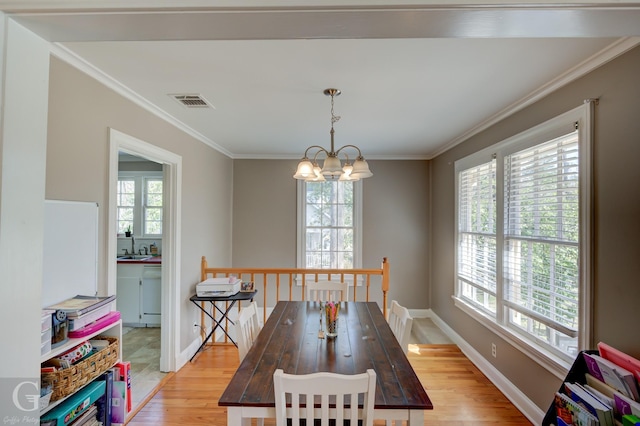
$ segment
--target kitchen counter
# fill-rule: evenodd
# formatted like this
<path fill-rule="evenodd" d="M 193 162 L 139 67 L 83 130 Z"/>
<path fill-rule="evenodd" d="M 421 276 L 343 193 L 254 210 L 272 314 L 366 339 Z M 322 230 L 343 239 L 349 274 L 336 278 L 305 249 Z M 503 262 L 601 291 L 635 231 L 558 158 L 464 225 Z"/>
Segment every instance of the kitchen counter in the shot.
<path fill-rule="evenodd" d="M 150 257 L 139 259 L 135 259 L 117 258 L 117 264 L 147 264 L 158 265 L 162 263 L 162 257 L 160 256 L 148 256 Z"/>

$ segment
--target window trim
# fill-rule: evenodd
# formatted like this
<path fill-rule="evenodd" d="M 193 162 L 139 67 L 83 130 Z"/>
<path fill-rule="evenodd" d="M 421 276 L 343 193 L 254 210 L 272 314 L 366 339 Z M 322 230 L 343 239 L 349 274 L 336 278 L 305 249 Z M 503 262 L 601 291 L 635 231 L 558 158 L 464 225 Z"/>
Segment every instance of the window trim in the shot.
<path fill-rule="evenodd" d="M 362 268 L 362 219 L 363 215 L 362 202 L 362 181 L 355 181 L 353 184 L 353 219 L 354 241 L 353 266 L 356 270 Z M 297 180 L 297 235 L 296 262 L 297 268 L 305 268 L 305 241 L 304 236 L 306 217 L 306 182 L 303 180 Z M 352 285 L 353 278 L 345 278 L 345 281 L 349 281 Z M 313 275 L 309 275 L 305 278 L 313 279 Z M 301 283 L 301 277 L 295 279 Z"/>
<path fill-rule="evenodd" d="M 593 229 L 593 188 L 592 169 L 593 119 L 596 100 L 586 100 L 584 104 L 482 150 L 456 161 L 454 169 L 455 193 L 455 232 L 454 241 L 458 241 L 458 216 L 459 212 L 458 197 L 459 173 L 463 170 L 490 161 L 495 154 L 497 162 L 503 162 L 505 155 L 521 150 L 524 146 L 531 145 L 531 140 L 548 140 L 559 135 L 573 123 L 577 123 L 580 154 L 579 173 L 580 206 L 579 265 L 580 278 L 579 285 L 578 351 L 592 347 L 593 265 L 593 252 L 592 247 Z M 482 313 L 459 296 L 461 290 L 457 279 L 458 251 L 456 242 L 454 253 L 453 275 L 454 279 L 454 305 L 537 363 L 561 379 L 565 377 L 572 360 L 558 356 L 534 344 L 503 324 L 504 320 L 502 310 L 499 308 L 495 319 Z M 496 242 L 496 248 L 499 265 L 498 271 L 502 271 L 503 242 L 502 242 L 504 222 L 502 218 L 503 206 L 502 197 L 497 197 L 496 209 L 498 213 L 497 222 L 497 234 L 501 236 Z M 496 174 L 496 193 L 503 194 L 504 184 L 501 166 Z M 498 297 L 503 298 L 500 279 L 497 284 Z"/>

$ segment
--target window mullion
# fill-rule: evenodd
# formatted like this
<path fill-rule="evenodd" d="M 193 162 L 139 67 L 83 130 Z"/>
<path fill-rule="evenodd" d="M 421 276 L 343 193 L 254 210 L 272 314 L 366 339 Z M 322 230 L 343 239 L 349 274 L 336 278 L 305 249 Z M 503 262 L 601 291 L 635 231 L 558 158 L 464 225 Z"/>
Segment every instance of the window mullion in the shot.
<path fill-rule="evenodd" d="M 504 233 L 505 213 L 504 209 L 505 205 L 504 196 L 504 157 L 499 153 L 495 154 L 496 168 L 496 189 L 495 193 L 496 205 L 496 293 L 496 320 L 498 324 L 505 324 L 504 288 L 503 272 L 504 262 Z"/>
<path fill-rule="evenodd" d="M 136 202 L 134 208 L 134 223 L 133 234 L 136 236 L 141 236 L 144 234 L 143 225 L 143 221 L 142 219 L 144 212 L 143 204 L 144 200 L 144 180 L 138 175 L 135 179 L 136 183 L 135 188 L 135 194 Z"/>

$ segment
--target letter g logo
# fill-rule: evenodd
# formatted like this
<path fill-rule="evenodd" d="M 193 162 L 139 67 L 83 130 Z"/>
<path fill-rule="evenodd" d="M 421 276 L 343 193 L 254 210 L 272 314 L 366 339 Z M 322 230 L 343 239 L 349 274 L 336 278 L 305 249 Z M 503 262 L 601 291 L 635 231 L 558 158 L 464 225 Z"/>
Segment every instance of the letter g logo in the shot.
<path fill-rule="evenodd" d="M 13 402 L 16 407 L 23 411 L 35 411 L 39 410 L 39 395 L 38 384 L 35 382 L 25 381 L 18 384 L 14 389 L 12 396 Z M 22 389 L 26 385 L 32 385 L 36 393 L 34 394 L 25 394 L 26 400 L 34 405 L 30 408 L 23 407 L 21 403 L 19 398 Z"/>

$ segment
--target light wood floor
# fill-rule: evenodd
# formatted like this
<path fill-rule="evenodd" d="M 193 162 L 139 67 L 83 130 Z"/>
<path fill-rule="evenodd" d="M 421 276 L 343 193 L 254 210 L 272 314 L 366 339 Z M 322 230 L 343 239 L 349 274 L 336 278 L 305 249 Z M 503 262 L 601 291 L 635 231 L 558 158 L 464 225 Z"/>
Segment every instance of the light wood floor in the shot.
<path fill-rule="evenodd" d="M 409 359 L 434 405 L 434 409 L 425 413 L 425 425 L 486 426 L 490 425 L 519 426 L 531 424 L 483 374 L 453 344 L 437 344 L 433 345 L 410 345 Z M 138 412 L 129 422 L 129 426 L 156 425 L 179 426 L 190 425 L 226 425 L 226 409 L 217 406 L 217 401 L 239 364 L 237 349 L 230 345 L 218 345 L 208 348 L 166 381 L 162 387 Z M 267 425 L 275 424 L 266 420 Z"/>
<path fill-rule="evenodd" d="M 132 402 L 134 407 L 138 407 L 146 398 L 150 393 L 154 392 L 158 384 L 162 382 L 167 374 L 160 371 L 160 342 L 161 330 L 159 327 L 151 328 L 128 328 L 123 333 L 122 345 L 123 359 L 131 363 L 131 370 L 132 382 L 135 383 L 135 392 L 132 392 Z"/>

